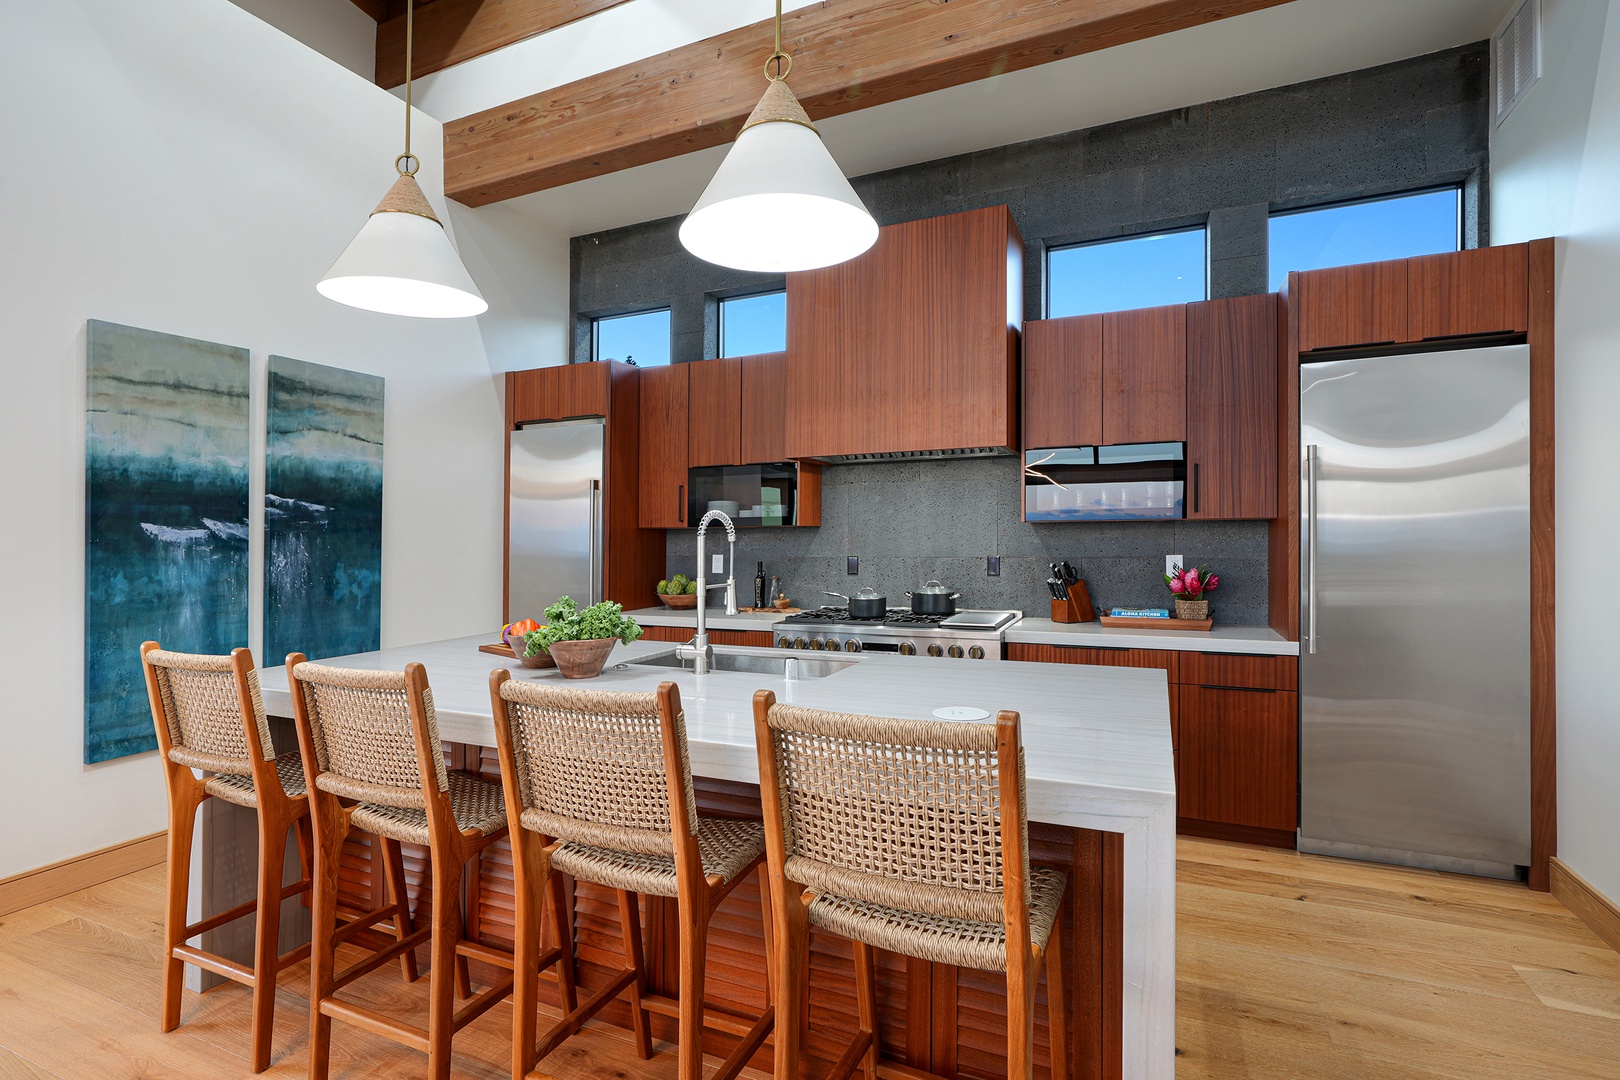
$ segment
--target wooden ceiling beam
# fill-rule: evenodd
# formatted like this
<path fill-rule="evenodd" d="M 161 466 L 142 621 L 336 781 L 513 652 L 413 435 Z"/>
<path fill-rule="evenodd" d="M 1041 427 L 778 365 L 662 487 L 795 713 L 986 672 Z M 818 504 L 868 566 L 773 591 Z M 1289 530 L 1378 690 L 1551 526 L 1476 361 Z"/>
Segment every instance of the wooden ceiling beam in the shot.
<path fill-rule="evenodd" d="M 772 23 L 770 19 L 444 124 L 447 195 L 466 205 L 480 206 L 731 142 L 764 90 L 762 66 L 772 47 Z M 813 119 L 822 119 L 1286 3 L 1282 0 L 826 0 L 784 15 L 782 42 L 795 61 L 790 84 Z"/>
<path fill-rule="evenodd" d="M 414 74 L 421 77 L 618 5 L 627 0 L 436 0 L 430 4 L 419 0 L 415 19 Z M 375 82 L 389 89 L 405 82 L 405 21 L 400 4 L 397 11 L 378 26 Z"/>

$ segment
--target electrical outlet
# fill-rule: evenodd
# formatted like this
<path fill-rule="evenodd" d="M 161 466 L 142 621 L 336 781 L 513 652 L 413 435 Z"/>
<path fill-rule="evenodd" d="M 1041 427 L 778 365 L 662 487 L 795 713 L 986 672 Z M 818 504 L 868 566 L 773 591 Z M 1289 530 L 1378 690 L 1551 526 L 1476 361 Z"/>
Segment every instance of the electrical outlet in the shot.
<path fill-rule="evenodd" d="M 987 576 L 999 576 L 1001 568 L 1001 558 L 998 556 L 988 556 L 986 560 L 986 572 Z"/>
<path fill-rule="evenodd" d="M 1179 554 L 1166 555 L 1165 568 L 1165 574 L 1169 575 L 1173 573 L 1179 568 L 1184 567 L 1183 556 Z"/>
<path fill-rule="evenodd" d="M 859 561 L 858 556 L 848 556 L 846 563 L 846 573 L 849 575 L 858 575 L 859 571 Z"/>
<path fill-rule="evenodd" d="M 716 553 L 711 556 L 711 573 L 717 575 L 724 573 L 725 566 L 724 561 L 724 555 L 721 553 Z"/>

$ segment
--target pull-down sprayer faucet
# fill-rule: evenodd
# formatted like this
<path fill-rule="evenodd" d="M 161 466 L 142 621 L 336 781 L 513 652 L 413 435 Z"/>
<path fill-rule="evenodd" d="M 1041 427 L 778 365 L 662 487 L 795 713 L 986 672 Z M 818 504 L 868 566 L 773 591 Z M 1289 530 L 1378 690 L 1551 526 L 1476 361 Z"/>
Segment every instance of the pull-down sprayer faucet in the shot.
<path fill-rule="evenodd" d="M 706 624 L 707 591 L 714 588 L 726 588 L 726 615 L 737 615 L 735 579 L 735 527 L 729 516 L 718 510 L 709 510 L 700 521 L 697 528 L 697 577 L 696 634 L 692 642 L 677 648 L 677 656 L 694 658 L 694 672 L 700 675 L 709 673 L 712 663 L 713 651 L 709 643 Z M 716 519 L 724 525 L 728 537 L 727 578 L 724 582 L 707 583 L 706 529 Z"/>

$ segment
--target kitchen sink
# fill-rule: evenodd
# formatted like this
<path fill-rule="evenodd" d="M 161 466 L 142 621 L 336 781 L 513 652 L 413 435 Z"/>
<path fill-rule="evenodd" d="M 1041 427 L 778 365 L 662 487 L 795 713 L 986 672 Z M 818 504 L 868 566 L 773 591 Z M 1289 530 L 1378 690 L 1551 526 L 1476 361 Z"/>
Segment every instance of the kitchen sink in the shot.
<path fill-rule="evenodd" d="M 834 674 L 859 662 L 855 660 L 831 659 L 784 655 L 777 652 L 747 652 L 723 651 L 716 648 L 711 661 L 711 671 L 738 672 L 769 675 L 785 679 L 818 679 Z M 692 671 L 693 659 L 683 658 L 674 652 L 656 654 L 626 663 L 630 665 L 659 667 Z"/>

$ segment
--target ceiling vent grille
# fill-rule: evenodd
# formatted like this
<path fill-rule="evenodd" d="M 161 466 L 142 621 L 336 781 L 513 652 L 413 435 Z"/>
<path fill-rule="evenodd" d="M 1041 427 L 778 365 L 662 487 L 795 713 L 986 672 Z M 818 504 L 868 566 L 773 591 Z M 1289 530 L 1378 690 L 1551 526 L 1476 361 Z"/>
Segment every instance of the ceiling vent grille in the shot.
<path fill-rule="evenodd" d="M 1541 73 L 1540 38 L 1540 0 L 1524 0 L 1499 31 L 1494 40 L 1494 54 L 1496 123 L 1501 124 L 1512 110 L 1537 81 Z"/>

